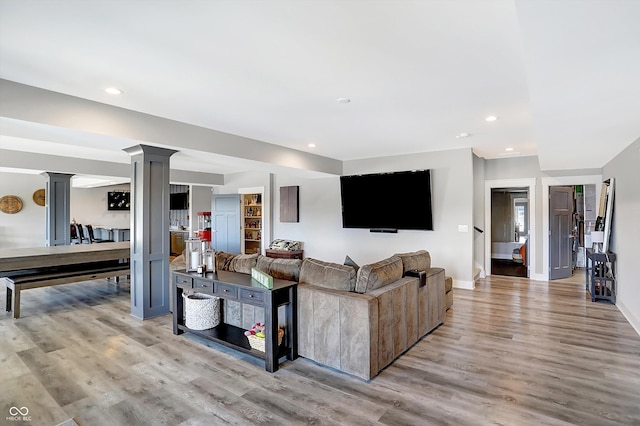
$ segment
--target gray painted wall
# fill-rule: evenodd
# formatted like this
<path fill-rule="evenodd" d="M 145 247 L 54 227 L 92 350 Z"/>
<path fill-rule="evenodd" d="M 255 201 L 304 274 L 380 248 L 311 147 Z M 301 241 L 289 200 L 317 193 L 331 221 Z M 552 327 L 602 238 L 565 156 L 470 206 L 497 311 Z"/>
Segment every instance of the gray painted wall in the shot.
<path fill-rule="evenodd" d="M 485 160 L 473 154 L 473 207 L 474 225 L 486 232 L 483 233 L 473 230 L 474 238 L 474 271 L 477 269 L 484 272 L 485 238 L 490 238 L 489 230 L 484 230 L 485 214 L 484 182 L 485 180 Z"/>
<path fill-rule="evenodd" d="M 549 177 L 592 176 L 596 176 L 601 174 L 601 169 L 590 169 L 563 171 L 541 171 L 539 165 L 537 156 L 531 156 L 527 157 L 522 157 L 485 160 L 485 180 L 498 180 L 532 178 L 536 179 L 536 189 L 535 234 L 535 239 L 536 243 L 535 252 L 535 263 L 533 266 L 533 272 L 538 275 L 543 275 L 544 271 L 544 260 L 545 254 L 543 248 L 543 239 L 548 238 L 544 235 L 543 222 L 543 217 L 548 217 L 548 212 L 543 212 L 543 190 L 542 179 Z M 573 181 L 567 184 L 575 185 L 589 183 L 589 182 Z"/>
<path fill-rule="evenodd" d="M 279 212 L 277 208 L 274 217 L 274 237 L 304 241 L 305 256 L 341 263 L 347 254 L 359 264 L 371 263 L 390 256 L 395 253 L 426 249 L 431 253 L 433 266 L 445 267 L 447 273 L 460 285 L 467 286 L 471 284 L 473 276 L 473 179 L 472 154 L 470 149 L 445 151 L 344 162 L 345 175 L 420 169 L 432 169 L 432 194 L 434 231 L 400 231 L 396 234 L 371 233 L 363 229 L 342 229 L 339 177 L 303 179 L 281 174 L 275 176 L 274 204 L 279 206 L 279 186 L 300 185 L 300 223 L 281 223 L 278 219 Z M 369 209 L 384 208 L 384 192 L 392 189 L 380 188 L 380 200 L 372 200 L 371 204 L 363 207 L 363 215 Z M 458 232 L 458 225 L 468 225 L 468 232 Z"/>
<path fill-rule="evenodd" d="M 640 280 L 638 276 L 637 262 L 640 240 L 640 138 L 615 157 L 603 167 L 603 179 L 615 178 L 614 209 L 613 214 L 611 250 L 617 254 L 617 283 L 618 287 L 617 300 L 617 305 L 634 327 L 640 334 Z"/>
<path fill-rule="evenodd" d="M 23 210 L 15 214 L 8 214 L 0 213 L 0 248 L 40 247 L 45 245 L 45 208 L 35 204 L 32 199 L 33 192 L 45 186 L 45 178 L 39 174 L 7 173 L 0 172 L 0 196 L 7 195 L 15 195 L 21 198 L 23 203 Z M 82 224 L 102 225 L 119 228 L 130 228 L 130 213 L 125 211 L 107 211 L 107 191 L 129 189 L 129 184 L 95 188 L 71 188 L 71 197 L 70 216 Z"/>

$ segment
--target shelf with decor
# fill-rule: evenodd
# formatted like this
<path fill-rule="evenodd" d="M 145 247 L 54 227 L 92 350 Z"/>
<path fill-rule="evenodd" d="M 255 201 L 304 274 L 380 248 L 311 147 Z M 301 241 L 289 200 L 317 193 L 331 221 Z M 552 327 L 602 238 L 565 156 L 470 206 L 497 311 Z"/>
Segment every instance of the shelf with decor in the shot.
<path fill-rule="evenodd" d="M 243 194 L 242 199 L 242 204 L 244 247 L 243 252 L 246 254 L 261 253 L 262 235 L 262 214 L 263 210 L 262 201 L 262 194 Z"/>

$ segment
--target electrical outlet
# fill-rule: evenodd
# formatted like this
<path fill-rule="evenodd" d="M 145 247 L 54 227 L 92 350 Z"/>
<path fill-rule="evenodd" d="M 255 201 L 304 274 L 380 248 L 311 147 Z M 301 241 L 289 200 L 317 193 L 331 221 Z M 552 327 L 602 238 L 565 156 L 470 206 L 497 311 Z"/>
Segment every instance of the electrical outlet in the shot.
<path fill-rule="evenodd" d="M 458 232 L 468 232 L 468 225 L 458 225 Z"/>

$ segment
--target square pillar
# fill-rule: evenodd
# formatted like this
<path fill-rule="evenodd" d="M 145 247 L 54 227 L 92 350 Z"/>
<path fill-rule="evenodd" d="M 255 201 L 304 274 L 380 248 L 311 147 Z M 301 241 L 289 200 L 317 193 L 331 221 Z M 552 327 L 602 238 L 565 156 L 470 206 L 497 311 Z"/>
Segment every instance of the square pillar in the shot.
<path fill-rule="evenodd" d="M 169 196 L 170 156 L 178 151 L 153 146 L 137 145 L 123 150 L 131 156 L 132 169 L 131 174 L 131 253 L 130 257 L 131 267 L 131 314 L 141 320 L 168 314 L 170 310 L 169 294 L 170 290 L 169 257 L 170 253 L 169 216 Z"/>
<path fill-rule="evenodd" d="M 45 194 L 45 210 L 46 214 L 45 231 L 45 246 L 51 246 L 70 245 L 71 241 L 70 226 L 71 226 L 70 209 L 70 180 L 73 174 L 68 174 L 49 172 L 45 172 L 41 174 L 46 177 Z"/>

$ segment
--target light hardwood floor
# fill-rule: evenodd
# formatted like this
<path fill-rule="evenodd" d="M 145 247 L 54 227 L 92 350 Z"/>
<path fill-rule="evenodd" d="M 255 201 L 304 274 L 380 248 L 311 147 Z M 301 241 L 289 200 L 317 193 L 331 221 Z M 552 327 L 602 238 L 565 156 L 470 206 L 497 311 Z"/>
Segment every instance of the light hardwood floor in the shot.
<path fill-rule="evenodd" d="M 481 280 L 474 291 L 454 289 L 454 306 L 447 314 L 447 323 L 435 330 L 368 383 L 300 358 L 283 364 L 277 373 L 269 375 L 257 361 L 217 346 L 210 347 L 193 337 L 172 335 L 170 316 L 141 321 L 129 316 L 129 295 L 124 282 L 122 290 L 104 280 L 24 291 L 22 317 L 14 321 L 8 314 L 0 315 L 0 425 L 55 425 L 72 417 L 81 425 L 206 425 L 229 424 L 452 425 L 581 425 L 640 424 L 640 338 L 613 304 L 591 302 L 580 283 L 538 282 L 509 277 L 494 277 Z M 8 418 L 11 407 L 28 407 L 31 422 L 16 421 Z M 0 302 L 4 306 L 4 290 Z"/>

